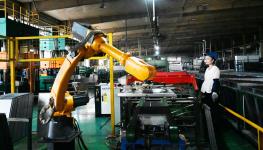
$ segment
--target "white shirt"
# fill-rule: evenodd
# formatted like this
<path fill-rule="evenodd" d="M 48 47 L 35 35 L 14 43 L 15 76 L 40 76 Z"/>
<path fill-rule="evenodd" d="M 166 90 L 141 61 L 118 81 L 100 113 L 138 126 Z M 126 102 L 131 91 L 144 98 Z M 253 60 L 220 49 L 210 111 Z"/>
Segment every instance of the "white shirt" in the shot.
<path fill-rule="evenodd" d="M 204 81 L 201 88 L 201 92 L 204 93 L 211 93 L 212 91 L 213 83 L 214 83 L 213 79 L 219 79 L 220 77 L 220 71 L 218 67 L 216 66 L 211 66 L 213 67 L 208 67 L 205 72 L 204 77 Z"/>

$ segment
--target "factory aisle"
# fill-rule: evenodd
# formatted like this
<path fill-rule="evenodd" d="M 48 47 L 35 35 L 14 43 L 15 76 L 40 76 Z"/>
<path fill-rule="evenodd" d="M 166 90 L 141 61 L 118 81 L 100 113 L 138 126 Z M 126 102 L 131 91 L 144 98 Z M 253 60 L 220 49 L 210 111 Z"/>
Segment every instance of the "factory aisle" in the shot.
<path fill-rule="evenodd" d="M 86 145 L 87 145 L 90 150 L 105 150 L 109 149 L 106 144 L 105 138 L 111 133 L 111 129 L 110 122 L 109 118 L 104 117 L 96 118 L 95 115 L 95 104 L 94 93 L 89 91 L 90 101 L 86 106 L 83 106 L 79 107 L 73 112 L 73 116 L 78 120 L 82 134 L 84 140 Z M 76 148 L 79 149 L 78 145 L 77 144 L 79 143 L 76 143 Z"/>

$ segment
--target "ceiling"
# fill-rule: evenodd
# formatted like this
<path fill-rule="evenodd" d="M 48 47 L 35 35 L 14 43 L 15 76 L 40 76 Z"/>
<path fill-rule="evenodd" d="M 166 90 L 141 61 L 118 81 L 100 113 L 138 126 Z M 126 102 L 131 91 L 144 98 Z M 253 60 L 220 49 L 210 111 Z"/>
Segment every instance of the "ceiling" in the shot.
<path fill-rule="evenodd" d="M 225 47 L 231 46 L 231 41 L 241 39 L 245 36 L 258 34 L 263 22 L 263 0 L 155 0 L 155 11 L 158 18 L 158 24 L 154 24 L 152 20 L 153 14 L 152 0 L 33 0 L 18 0 L 21 2 L 30 5 L 38 11 L 46 14 L 63 22 L 69 21 L 71 22 L 75 21 L 92 26 L 105 32 L 113 32 L 114 45 L 122 49 L 136 49 L 140 48 L 144 51 L 152 52 L 154 47 L 153 39 L 157 39 L 161 48 L 160 49 L 160 54 L 188 55 L 193 57 L 195 50 L 200 47 L 200 42 L 204 39 L 211 43 L 211 48 L 218 49 Z"/>

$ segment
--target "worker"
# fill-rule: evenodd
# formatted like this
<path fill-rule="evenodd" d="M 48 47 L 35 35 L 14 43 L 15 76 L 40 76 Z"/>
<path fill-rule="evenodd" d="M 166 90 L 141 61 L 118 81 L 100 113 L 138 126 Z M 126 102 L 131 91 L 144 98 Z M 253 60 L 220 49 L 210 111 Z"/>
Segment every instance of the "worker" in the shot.
<path fill-rule="evenodd" d="M 220 72 L 219 68 L 215 65 L 215 63 L 218 57 L 218 54 L 215 52 L 212 51 L 206 54 L 204 61 L 206 66 L 207 65 L 208 66 L 205 72 L 204 77 L 204 81 L 201 88 L 201 91 L 204 96 L 205 99 L 204 103 L 208 104 L 209 107 L 212 103 L 212 102 L 216 102 L 218 98 L 219 87 L 220 83 L 219 85 Z"/>
<path fill-rule="evenodd" d="M 204 62 L 207 67 L 204 76 L 204 81 L 201 88 L 202 98 L 202 103 L 205 104 L 210 107 L 210 111 L 211 113 L 214 131 L 217 143 L 217 146 L 221 147 L 220 146 L 221 140 L 219 134 L 219 129 L 218 125 L 220 124 L 219 121 L 218 105 L 219 89 L 220 85 L 219 80 L 220 76 L 220 72 L 219 68 L 215 65 L 215 63 L 218 57 L 218 54 L 215 52 L 211 51 L 210 53 L 209 51 L 205 57 Z"/>

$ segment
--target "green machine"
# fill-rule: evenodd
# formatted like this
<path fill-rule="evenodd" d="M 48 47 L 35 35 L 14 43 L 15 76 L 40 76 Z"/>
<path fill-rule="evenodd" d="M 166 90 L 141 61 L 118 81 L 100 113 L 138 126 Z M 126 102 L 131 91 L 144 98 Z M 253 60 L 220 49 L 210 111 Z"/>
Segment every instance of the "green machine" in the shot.
<path fill-rule="evenodd" d="M 40 83 L 40 91 L 50 91 L 50 90 L 52 86 L 56 76 L 41 76 L 39 77 Z"/>
<path fill-rule="evenodd" d="M 52 86 L 57 74 L 59 69 L 53 68 L 51 69 L 40 69 L 39 82 L 39 90 L 42 92 L 49 92 Z"/>
<path fill-rule="evenodd" d="M 168 67 L 169 65 L 167 59 L 164 57 L 144 57 L 143 59 L 149 64 L 155 66 L 158 71 L 161 71 L 166 72 L 170 69 Z"/>
<path fill-rule="evenodd" d="M 78 74 L 85 77 L 88 77 L 94 72 L 94 68 L 93 67 L 79 66 L 78 69 Z"/>

